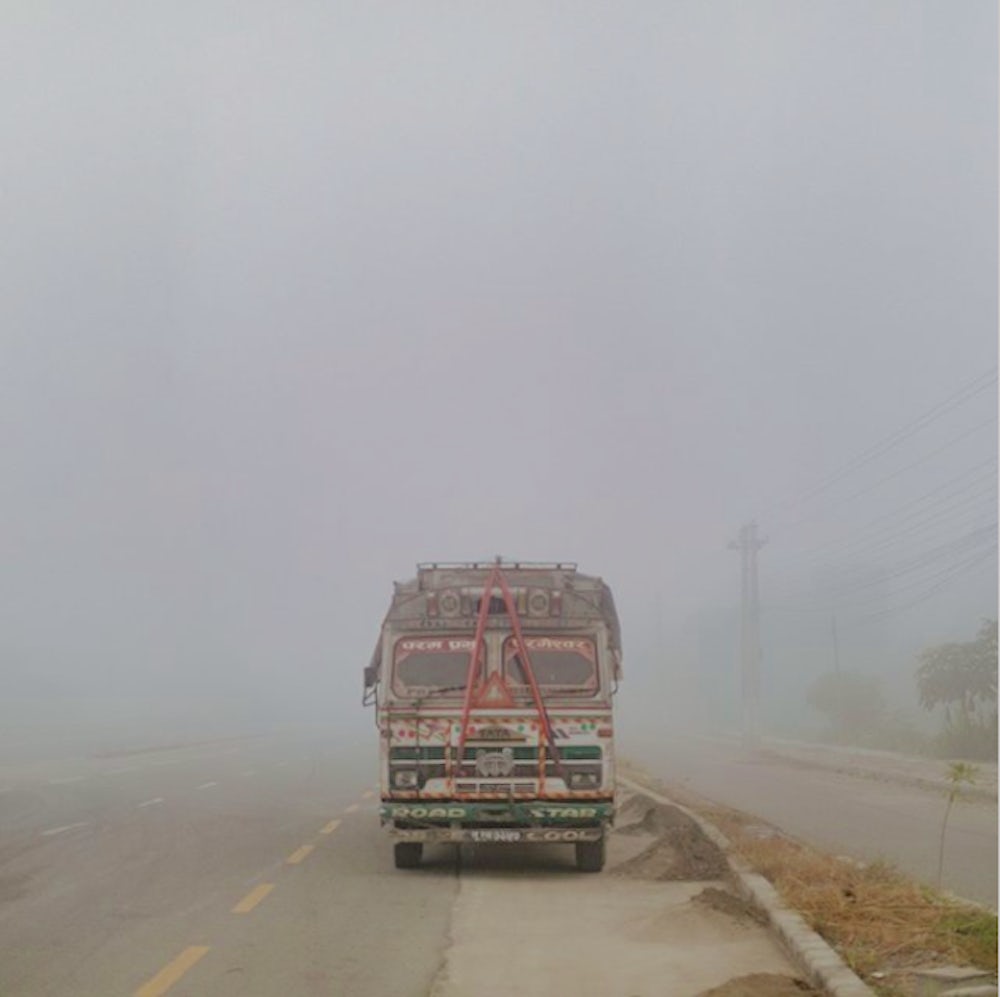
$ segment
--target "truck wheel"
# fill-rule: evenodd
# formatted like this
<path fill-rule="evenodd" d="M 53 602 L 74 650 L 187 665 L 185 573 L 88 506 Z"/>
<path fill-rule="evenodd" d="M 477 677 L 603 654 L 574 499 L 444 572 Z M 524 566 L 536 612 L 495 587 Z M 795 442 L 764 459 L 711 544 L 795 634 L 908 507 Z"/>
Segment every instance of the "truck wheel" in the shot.
<path fill-rule="evenodd" d="M 394 851 L 395 867 L 399 869 L 415 868 L 419 866 L 422 858 L 422 842 L 399 842 L 394 845 Z"/>
<path fill-rule="evenodd" d="M 600 840 L 577 842 L 575 846 L 576 852 L 576 863 L 579 871 L 595 873 L 602 871 L 605 864 L 606 850 L 606 841 L 603 836 Z"/>

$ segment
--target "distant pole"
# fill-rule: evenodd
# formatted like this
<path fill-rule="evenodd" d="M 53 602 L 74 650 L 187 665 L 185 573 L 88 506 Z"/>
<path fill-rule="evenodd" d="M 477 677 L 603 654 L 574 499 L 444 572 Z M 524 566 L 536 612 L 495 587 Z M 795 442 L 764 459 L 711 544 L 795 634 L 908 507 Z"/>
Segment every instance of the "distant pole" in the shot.
<path fill-rule="evenodd" d="M 729 547 L 740 551 L 741 559 L 740 669 L 742 735 L 744 746 L 748 748 L 756 747 L 759 737 L 759 700 L 760 646 L 759 595 L 757 553 L 766 541 L 758 537 L 757 524 L 752 521 L 741 528 L 737 540 L 730 542 Z"/>
<path fill-rule="evenodd" d="M 840 664 L 839 641 L 836 614 L 833 614 L 831 620 L 831 626 L 835 674 L 840 674 Z"/>

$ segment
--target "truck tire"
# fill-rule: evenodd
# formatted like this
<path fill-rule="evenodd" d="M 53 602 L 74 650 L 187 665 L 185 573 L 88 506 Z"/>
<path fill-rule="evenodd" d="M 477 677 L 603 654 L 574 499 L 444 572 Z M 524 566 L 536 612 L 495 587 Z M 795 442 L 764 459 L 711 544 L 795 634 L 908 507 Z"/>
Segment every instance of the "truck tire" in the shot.
<path fill-rule="evenodd" d="M 423 847 L 421 842 L 399 842 L 394 845 L 394 853 L 395 867 L 398 869 L 404 869 L 415 868 L 419 866 L 421 861 Z"/>
<path fill-rule="evenodd" d="M 606 840 L 603 836 L 600 840 L 577 842 L 575 846 L 576 852 L 576 863 L 579 871 L 592 873 L 601 872 L 605 864 L 606 852 Z"/>

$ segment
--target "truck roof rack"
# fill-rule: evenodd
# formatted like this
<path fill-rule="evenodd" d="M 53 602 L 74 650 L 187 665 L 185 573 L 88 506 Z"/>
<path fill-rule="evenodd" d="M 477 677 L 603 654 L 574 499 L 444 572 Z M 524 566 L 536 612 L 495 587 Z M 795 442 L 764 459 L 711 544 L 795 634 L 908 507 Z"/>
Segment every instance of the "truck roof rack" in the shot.
<path fill-rule="evenodd" d="M 555 570 L 571 572 L 575 572 L 579 566 L 575 563 L 569 562 L 544 562 L 510 561 L 495 560 L 483 562 L 425 562 L 417 564 L 417 572 L 437 570 L 490 570 L 496 566 L 510 570 Z"/>

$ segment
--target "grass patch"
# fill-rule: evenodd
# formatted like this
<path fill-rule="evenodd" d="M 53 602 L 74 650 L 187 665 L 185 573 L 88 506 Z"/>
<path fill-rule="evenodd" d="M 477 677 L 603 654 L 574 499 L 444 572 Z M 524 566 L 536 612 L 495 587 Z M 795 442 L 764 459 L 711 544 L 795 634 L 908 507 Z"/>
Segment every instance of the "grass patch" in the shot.
<path fill-rule="evenodd" d="M 747 836 L 734 827 L 727 831 L 736 852 L 771 881 L 787 904 L 799 912 L 815 931 L 832 944 L 858 974 L 866 978 L 876 971 L 889 972 L 932 963 L 971 965 L 994 972 L 997 968 L 997 916 L 946 898 L 912 881 L 885 863 L 860 864 L 829 855 L 781 837 L 763 839 Z"/>
<path fill-rule="evenodd" d="M 728 837 L 736 854 L 770 881 L 787 905 L 800 913 L 810 926 L 838 951 L 847 964 L 879 993 L 889 995 L 901 992 L 891 980 L 918 966 L 955 964 L 969 965 L 995 973 L 997 969 L 997 916 L 989 911 L 956 901 L 913 881 L 885 862 L 863 863 L 831 855 L 788 838 L 757 819 L 737 811 L 706 805 L 704 801 L 670 787 L 663 792 L 707 819 Z M 889 974 L 887 979 L 872 977 L 875 972 Z M 645 774 L 642 781 L 655 785 Z"/>

